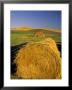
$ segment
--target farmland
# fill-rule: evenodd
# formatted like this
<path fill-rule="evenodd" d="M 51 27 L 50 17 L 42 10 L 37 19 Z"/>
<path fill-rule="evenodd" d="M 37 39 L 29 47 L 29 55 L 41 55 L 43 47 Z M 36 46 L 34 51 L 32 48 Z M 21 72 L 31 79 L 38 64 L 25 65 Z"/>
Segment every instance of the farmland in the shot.
<path fill-rule="evenodd" d="M 37 29 L 33 29 L 31 30 L 26 30 L 28 31 L 20 30 L 11 30 L 11 46 L 13 46 L 27 42 L 31 42 L 32 41 L 37 42 L 45 39 L 46 38 L 50 37 L 54 39 L 57 43 L 61 42 L 61 32 L 58 32 L 54 30 L 49 31 L 51 30 Z M 38 32 L 43 32 L 45 35 L 45 37 L 35 37 L 35 34 Z M 40 36 L 41 36 L 41 35 L 40 34 Z"/>
<path fill-rule="evenodd" d="M 58 68 L 59 68 L 59 72 L 60 72 L 60 62 L 58 62 L 58 59 L 57 60 L 55 59 L 56 61 L 54 61 L 54 63 L 52 61 L 48 61 L 48 59 L 47 58 L 53 59 L 58 57 L 60 61 L 61 60 L 60 56 L 58 56 L 58 54 L 55 54 L 55 56 L 52 55 L 55 53 L 56 50 L 56 46 L 55 46 L 55 49 L 54 52 L 51 52 L 50 48 L 49 47 L 46 47 L 47 45 L 45 46 L 44 46 L 42 41 L 45 41 L 45 39 L 47 39 L 47 38 L 52 38 L 56 42 L 58 48 L 61 54 L 61 31 L 60 30 L 46 30 L 46 29 L 30 29 L 30 30 L 22 30 L 22 29 L 17 30 L 19 29 L 11 30 L 11 77 L 12 79 L 21 79 L 23 77 L 24 78 L 26 77 L 26 78 L 56 78 L 56 76 L 55 75 L 56 73 L 55 72 L 57 72 L 55 70 L 54 75 L 51 76 L 50 73 L 47 70 L 45 71 L 45 69 L 44 68 L 42 68 L 42 66 L 41 65 L 42 65 L 42 63 L 44 63 L 44 60 L 47 60 L 45 61 L 44 67 L 47 65 L 48 62 L 50 62 L 52 63 L 55 64 L 56 61 L 57 61 L 58 64 L 59 64 L 59 67 Z M 21 68 L 22 66 L 20 64 L 24 64 L 22 62 L 24 62 L 24 57 L 26 57 L 27 60 L 29 60 L 29 59 L 32 60 L 32 62 L 34 62 L 34 63 L 32 63 L 33 67 L 30 66 L 29 68 L 26 67 L 27 68 L 27 70 L 29 70 L 30 67 L 32 68 L 30 70 L 32 70 L 32 71 L 25 71 L 24 69 L 25 69 L 25 67 L 23 68 L 24 72 L 21 72 L 22 69 L 21 70 L 20 69 L 17 69 L 17 67 L 16 64 L 18 65 L 19 64 L 21 67 L 18 66 L 18 67 Z M 35 69 L 37 69 L 37 67 L 39 68 L 39 67 L 43 69 L 43 71 L 42 72 L 44 72 L 44 74 L 43 73 L 41 77 L 39 77 L 41 73 L 38 73 L 42 71 L 40 71 L 41 69 L 39 69 L 39 72 L 37 72 L 38 70 L 36 72 Z M 36 63 L 36 61 L 34 62 L 35 59 L 34 57 L 36 57 L 38 61 L 37 64 L 38 66 L 36 66 L 36 65 L 34 66 L 34 63 Z M 54 47 L 53 46 L 55 45 L 52 45 L 52 44 L 50 45 L 50 42 L 52 42 L 48 39 L 49 40 L 49 44 L 48 45 L 50 45 L 50 47 L 53 47 L 52 49 L 54 49 Z M 30 44 L 29 44 L 30 46 L 26 47 L 28 45 L 28 43 L 34 43 L 34 46 Z M 22 77 L 19 76 L 20 72 L 22 73 Z M 45 54 L 46 52 L 45 50 L 49 50 L 47 52 L 48 55 Z M 46 55 L 45 57 L 42 57 L 44 54 Z M 42 56 L 40 55 L 41 53 L 43 53 L 43 55 Z M 39 47 L 40 51 L 38 51 L 38 47 Z M 30 48 L 33 49 L 33 51 L 32 50 L 30 50 Z M 36 52 L 40 54 L 38 54 L 36 55 Z M 28 61 L 27 63 L 29 63 L 29 65 L 31 65 Z M 28 74 L 29 76 L 27 76 L 27 73 L 30 73 Z M 44 48 L 42 51 L 42 47 Z M 23 56 L 26 53 L 26 55 L 25 56 Z M 35 76 L 35 75 L 39 75 L 39 76 Z M 37 51 L 34 51 L 34 50 L 37 50 Z M 43 62 L 41 62 L 41 59 Z M 60 78 L 59 75 L 58 78 Z M 30 54 L 27 53 L 29 52 Z M 38 45 L 37 43 L 39 43 Z M 33 53 L 33 51 L 35 52 Z M 16 61 L 16 63 L 14 63 Z M 22 61 L 21 63 L 20 61 Z M 33 69 L 35 70 L 33 71 Z M 53 72 L 52 70 L 51 72 Z M 34 74 L 35 72 L 36 74 Z M 30 76 L 32 74 L 32 76 Z M 23 75 L 25 75 L 24 77 Z M 46 42 L 45 42 L 46 45 Z M 53 53 L 53 54 L 50 54 Z M 31 56 L 28 55 L 31 55 Z M 49 74 L 49 77 L 48 77 Z M 27 49 L 25 50 L 25 49 Z M 26 52 L 24 53 L 24 52 Z M 32 53 L 32 55 L 31 54 Z M 21 58 L 23 58 L 21 59 Z M 34 58 L 32 59 L 32 58 Z M 40 59 L 40 58 L 42 58 Z M 41 63 L 41 65 L 40 64 Z M 51 67 L 53 67 L 51 66 Z M 34 69 L 34 68 L 36 68 Z M 16 71 L 17 70 L 17 72 Z M 35 46 L 36 45 L 36 46 Z M 29 48 L 28 47 L 29 47 Z M 44 50 L 44 51 L 43 50 Z M 38 51 L 38 52 L 37 51 Z M 49 52 L 48 52 L 49 51 Z M 57 51 L 58 52 L 58 51 Z M 34 53 L 35 53 L 35 54 Z M 33 54 L 34 54 L 34 55 Z M 33 56 L 32 56 L 33 55 Z M 35 55 L 36 55 L 36 56 Z M 32 57 L 31 57 L 32 56 Z M 29 58 L 28 57 L 29 57 Z M 28 58 L 28 59 L 27 58 Z M 26 62 L 26 61 L 25 61 Z M 40 62 L 39 61 L 40 61 Z M 18 63 L 18 64 L 17 64 Z M 20 64 L 19 64 L 20 63 Z M 39 66 L 40 65 L 40 66 Z M 20 71 L 19 71 L 20 70 Z M 33 71 L 33 72 L 32 71 Z M 31 72 L 32 72 L 32 73 Z M 18 76 L 17 76 L 18 75 Z"/>

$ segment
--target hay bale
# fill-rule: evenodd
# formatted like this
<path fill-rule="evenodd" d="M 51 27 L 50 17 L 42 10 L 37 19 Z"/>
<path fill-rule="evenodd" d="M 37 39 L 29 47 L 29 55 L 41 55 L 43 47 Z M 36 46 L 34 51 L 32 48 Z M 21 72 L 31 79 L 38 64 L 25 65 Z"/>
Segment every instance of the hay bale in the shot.
<path fill-rule="evenodd" d="M 15 60 L 16 66 L 17 64 L 17 69 L 16 74 L 17 76 L 22 78 L 25 79 L 57 79 L 55 78 L 60 79 L 61 77 L 61 60 L 58 49 L 57 50 L 56 44 L 54 40 L 49 38 L 50 39 L 47 39 L 39 43 L 34 43 L 36 42 L 28 44 L 25 48 L 21 48 L 19 51 Z"/>
<path fill-rule="evenodd" d="M 48 38 L 40 42 L 43 44 L 48 45 L 48 47 L 50 47 L 54 52 L 55 54 L 56 52 L 56 56 L 57 54 L 60 58 L 60 52 L 59 52 L 55 41 L 51 38 Z"/>
<path fill-rule="evenodd" d="M 44 38 L 45 36 L 44 32 L 38 31 L 40 32 L 37 32 L 35 33 L 35 37 Z"/>

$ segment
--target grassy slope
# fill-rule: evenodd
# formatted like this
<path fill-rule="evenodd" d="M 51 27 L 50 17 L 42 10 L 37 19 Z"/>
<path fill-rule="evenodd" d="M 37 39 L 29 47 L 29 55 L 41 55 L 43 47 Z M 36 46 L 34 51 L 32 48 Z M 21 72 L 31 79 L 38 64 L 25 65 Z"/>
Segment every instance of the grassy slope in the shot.
<path fill-rule="evenodd" d="M 50 31 L 50 30 L 37 29 L 33 30 L 34 29 L 25 31 L 21 30 L 23 31 L 17 30 L 12 30 L 11 33 L 11 46 L 16 45 L 27 42 L 33 41 L 38 42 L 36 41 L 40 41 L 48 37 L 54 38 L 53 39 L 57 42 L 61 42 L 61 32 L 60 32 L 53 30 Z M 36 37 L 35 38 L 35 33 L 39 31 L 43 31 L 45 35 L 46 36 L 42 38 Z"/>

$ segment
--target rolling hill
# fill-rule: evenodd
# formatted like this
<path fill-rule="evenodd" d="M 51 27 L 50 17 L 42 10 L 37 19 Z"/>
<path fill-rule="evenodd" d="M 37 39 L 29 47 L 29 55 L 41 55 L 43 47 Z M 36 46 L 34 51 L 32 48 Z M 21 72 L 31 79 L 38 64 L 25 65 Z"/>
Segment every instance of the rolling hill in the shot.
<path fill-rule="evenodd" d="M 11 46 L 13 46 L 13 45 L 18 45 L 18 44 L 21 44 L 26 42 L 31 42 L 31 41 L 34 41 L 37 42 L 49 37 L 53 38 L 58 43 L 61 42 L 61 30 L 57 30 L 57 29 L 47 29 L 47 28 L 29 28 L 29 27 L 19 27 L 19 28 L 11 28 Z M 37 33 L 39 33 L 39 35 L 36 35 Z M 42 33 L 44 37 L 41 36 Z M 35 36 L 38 36 L 38 37 L 35 37 Z M 40 36 L 39 35 L 40 35 Z"/>

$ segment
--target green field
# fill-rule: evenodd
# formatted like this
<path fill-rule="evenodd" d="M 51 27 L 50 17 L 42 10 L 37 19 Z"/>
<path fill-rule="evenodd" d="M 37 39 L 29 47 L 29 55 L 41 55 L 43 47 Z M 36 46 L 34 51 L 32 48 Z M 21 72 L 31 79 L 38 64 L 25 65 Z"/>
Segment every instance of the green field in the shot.
<path fill-rule="evenodd" d="M 61 33 L 60 32 L 50 31 L 44 30 L 40 30 L 40 32 L 43 31 L 43 32 L 45 36 L 46 37 L 36 37 L 35 35 L 37 31 L 38 33 L 38 30 L 34 30 L 26 31 L 27 32 L 23 31 L 24 32 L 20 31 L 22 32 L 18 31 L 12 31 L 11 29 L 11 46 L 13 46 L 27 42 L 29 42 L 33 41 L 37 42 L 49 37 L 53 38 L 57 43 L 61 42 Z"/>

